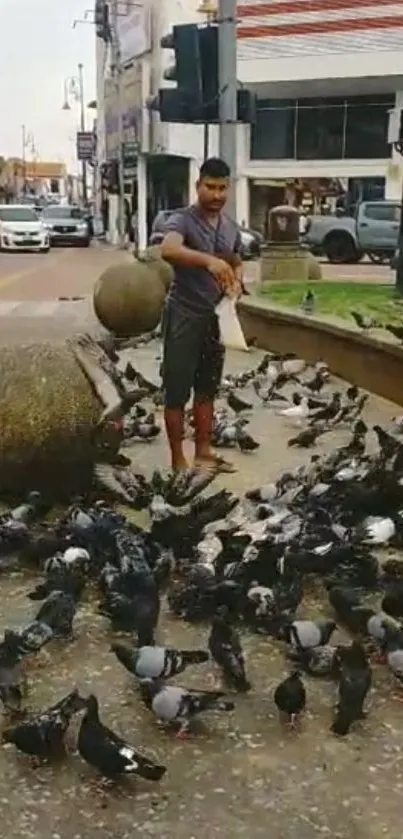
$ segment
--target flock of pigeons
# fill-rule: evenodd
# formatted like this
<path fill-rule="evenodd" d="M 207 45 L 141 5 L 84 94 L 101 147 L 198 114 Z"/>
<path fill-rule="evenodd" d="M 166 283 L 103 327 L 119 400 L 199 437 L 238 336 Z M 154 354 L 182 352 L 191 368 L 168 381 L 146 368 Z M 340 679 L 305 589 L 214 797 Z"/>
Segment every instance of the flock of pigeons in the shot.
<path fill-rule="evenodd" d="M 149 480 L 142 475 L 117 473 L 110 488 L 111 497 L 149 513 L 149 529 L 138 528 L 109 500 L 78 500 L 56 521 L 46 522 L 47 510 L 38 492 L 31 492 L 25 503 L 0 516 L 0 566 L 6 570 L 11 560 L 22 568 L 37 568 L 42 576 L 27 597 L 39 604 L 35 619 L 17 631 L 6 629 L 0 647 L 0 695 L 8 720 L 2 739 L 34 759 L 52 759 L 65 753 L 64 739 L 73 715 L 82 714 L 77 745 L 80 756 L 108 780 L 135 774 L 152 781 L 160 780 L 167 769 L 108 728 L 101 719 L 97 696 L 82 697 L 76 689 L 52 707 L 33 713 L 24 709 L 30 660 L 55 639 L 74 640 L 74 619 L 87 589 L 96 590 L 99 612 L 109 620 L 113 631 L 129 633 L 135 641 L 112 644 L 111 651 L 137 684 L 139 697 L 160 724 L 174 729 L 179 737 L 185 736 L 195 716 L 210 711 L 236 712 L 237 695 L 253 690 L 243 653 L 241 636 L 244 629 L 264 634 L 283 646 L 291 674 L 275 688 L 273 700 L 285 721 L 295 727 L 310 692 L 301 675 L 338 681 L 338 703 L 328 724 L 337 736 L 347 735 L 352 725 L 365 716 L 365 701 L 372 682 L 371 657 L 383 661 L 399 684 L 403 680 L 403 563 L 397 559 L 379 560 L 376 549 L 403 545 L 403 419 L 395 419 L 387 429 L 375 425 L 376 452 L 367 447 L 368 429 L 361 415 L 368 398 L 352 385 L 342 392 L 334 391 L 326 364 L 307 365 L 301 358 L 266 354 L 254 369 L 224 378 L 221 395 L 227 406 L 216 411 L 215 444 L 253 452 L 247 427 L 253 406 L 240 392 L 247 387 L 264 409 L 275 411 L 289 426 L 298 426 L 288 445 L 311 448 L 319 437 L 337 427 L 350 429 L 350 441 L 328 454 L 314 453 L 305 465 L 283 473 L 276 482 L 252 489 L 241 499 L 226 490 L 201 494 L 215 478 L 212 474 L 193 470 L 173 476 L 156 471 Z M 172 614 L 185 621 L 209 624 L 207 649 L 183 650 L 157 644 L 161 604 L 165 599 Z M 159 430 L 154 414 L 139 402 L 125 420 L 126 438 L 155 439 Z M 321 581 L 327 593 L 330 619 L 304 619 L 304 595 L 312 577 Z M 179 678 L 191 666 L 197 667 L 212 659 L 221 672 L 220 683 L 201 690 L 186 687 Z M 143 401 L 159 403 L 160 390 L 129 365 L 118 374 L 145 392 Z M 331 643 L 337 625 L 350 633 L 351 643 Z"/>

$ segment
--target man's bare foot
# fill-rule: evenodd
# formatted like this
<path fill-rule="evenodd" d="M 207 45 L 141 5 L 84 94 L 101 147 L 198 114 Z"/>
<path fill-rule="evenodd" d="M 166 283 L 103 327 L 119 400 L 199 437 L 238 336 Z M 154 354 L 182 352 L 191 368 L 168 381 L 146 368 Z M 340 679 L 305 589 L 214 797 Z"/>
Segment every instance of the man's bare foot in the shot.
<path fill-rule="evenodd" d="M 237 471 L 234 465 L 230 462 L 219 456 L 212 450 L 210 453 L 202 456 L 196 455 L 194 462 L 194 467 L 211 472 L 212 471 L 219 473 L 233 473 Z"/>
<path fill-rule="evenodd" d="M 186 459 L 183 456 L 183 458 L 173 461 L 172 462 L 172 471 L 176 473 L 181 472 L 187 471 L 189 469 L 189 465 Z"/>

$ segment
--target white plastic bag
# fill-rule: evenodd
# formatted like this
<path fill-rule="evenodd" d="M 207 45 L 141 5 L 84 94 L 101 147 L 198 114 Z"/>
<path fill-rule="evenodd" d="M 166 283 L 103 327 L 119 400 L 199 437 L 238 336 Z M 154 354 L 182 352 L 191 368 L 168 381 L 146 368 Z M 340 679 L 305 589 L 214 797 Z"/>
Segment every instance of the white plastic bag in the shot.
<path fill-rule="evenodd" d="M 221 342 L 227 349 L 231 349 L 243 351 L 249 351 L 236 310 L 236 299 L 225 295 L 216 307 L 215 312 L 218 318 Z"/>

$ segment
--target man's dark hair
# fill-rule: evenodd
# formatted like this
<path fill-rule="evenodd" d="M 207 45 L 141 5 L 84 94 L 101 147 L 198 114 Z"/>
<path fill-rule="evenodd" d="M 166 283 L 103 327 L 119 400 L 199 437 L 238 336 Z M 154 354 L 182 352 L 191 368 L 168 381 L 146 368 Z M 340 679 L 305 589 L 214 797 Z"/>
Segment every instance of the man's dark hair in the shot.
<path fill-rule="evenodd" d="M 206 178 L 221 179 L 229 178 L 231 173 L 230 168 L 222 158 L 212 157 L 205 160 L 202 165 L 199 172 L 199 180 L 202 180 Z"/>

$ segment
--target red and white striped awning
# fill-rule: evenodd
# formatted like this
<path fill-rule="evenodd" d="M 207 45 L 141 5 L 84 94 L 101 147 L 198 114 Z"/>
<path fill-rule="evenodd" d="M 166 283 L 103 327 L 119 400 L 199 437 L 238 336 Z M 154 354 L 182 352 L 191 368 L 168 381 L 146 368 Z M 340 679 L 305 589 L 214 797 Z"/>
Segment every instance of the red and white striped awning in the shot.
<path fill-rule="evenodd" d="M 294 55 L 349 52 L 398 51 L 403 47 L 403 0 L 397 0 L 393 3 L 388 0 L 259 0 L 244 0 L 238 7 L 238 38 L 242 41 L 240 58 L 263 57 L 262 50 L 263 45 L 272 57 L 290 57 Z M 378 70 L 374 66 L 374 75 Z"/>

